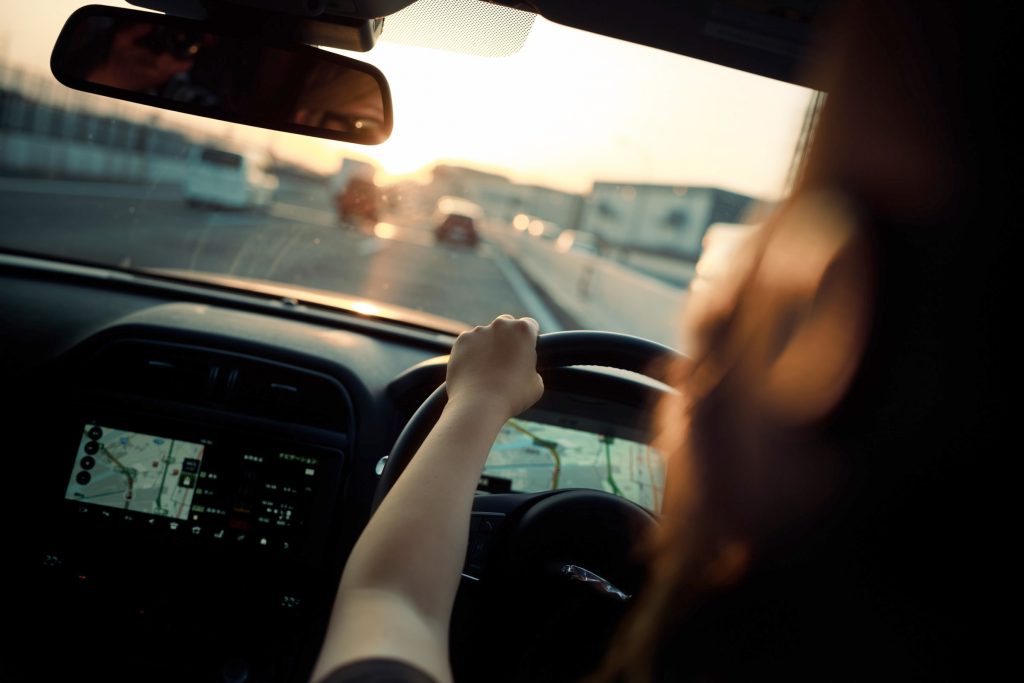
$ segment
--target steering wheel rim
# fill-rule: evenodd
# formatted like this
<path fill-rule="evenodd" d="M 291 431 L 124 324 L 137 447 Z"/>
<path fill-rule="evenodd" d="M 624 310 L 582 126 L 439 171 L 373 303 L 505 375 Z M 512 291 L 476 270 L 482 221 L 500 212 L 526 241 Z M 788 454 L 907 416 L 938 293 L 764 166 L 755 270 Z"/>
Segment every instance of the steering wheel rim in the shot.
<path fill-rule="evenodd" d="M 498 526 L 485 553 L 493 559 L 489 570 L 473 578 L 489 604 L 505 604 L 500 614 L 521 613 L 526 605 L 540 601 L 548 615 L 532 625 L 565 633 L 561 620 L 575 632 L 588 634 L 572 644 L 561 635 L 557 638 L 564 650 L 554 653 L 543 650 L 550 638 L 536 637 L 523 645 L 515 666 L 510 660 L 500 675 L 490 667 L 489 644 L 477 642 L 481 631 L 497 635 L 508 625 L 475 628 L 477 614 L 466 618 L 465 642 L 453 632 L 452 652 L 458 652 L 468 680 L 475 680 L 486 669 L 488 678 L 499 683 L 518 681 L 550 682 L 579 679 L 602 655 L 603 645 L 626 610 L 628 595 L 642 583 L 636 557 L 631 555 L 635 542 L 655 521 L 654 515 L 633 502 L 602 491 L 583 489 L 565 489 L 531 494 L 500 494 L 521 499 Z M 539 335 L 537 343 L 538 372 L 573 365 L 605 366 L 632 371 L 664 382 L 670 364 L 683 356 L 660 343 L 628 335 L 593 331 L 569 331 Z M 372 503 L 375 511 L 438 420 L 448 399 L 444 382 L 418 408 L 402 430 L 386 462 Z M 474 531 L 470 532 L 470 547 L 474 547 Z"/>
<path fill-rule="evenodd" d="M 644 338 L 612 332 L 582 330 L 547 333 L 539 336 L 537 342 L 537 368 L 540 373 L 552 368 L 576 365 L 602 366 L 635 372 L 663 382 L 665 373 L 672 362 L 684 358 L 680 353 L 664 345 Z M 391 450 L 377 485 L 371 511 L 375 511 L 417 451 L 439 418 L 447 402 L 446 386 L 443 382 L 425 400 L 406 424 Z"/>

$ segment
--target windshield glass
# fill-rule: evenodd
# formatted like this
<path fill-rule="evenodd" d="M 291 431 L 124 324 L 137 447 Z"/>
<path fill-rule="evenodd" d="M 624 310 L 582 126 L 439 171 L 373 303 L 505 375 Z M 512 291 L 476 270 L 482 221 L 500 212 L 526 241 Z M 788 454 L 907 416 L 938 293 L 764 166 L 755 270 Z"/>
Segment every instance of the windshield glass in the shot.
<path fill-rule="evenodd" d="M 815 95 L 811 90 L 537 20 L 520 52 L 507 57 L 488 57 L 389 43 L 386 23 L 381 42 L 369 53 L 351 55 L 381 68 L 391 85 L 395 113 L 393 138 L 377 148 L 334 142 L 193 117 L 68 90 L 54 81 L 47 68 L 50 50 L 66 17 L 82 3 L 53 0 L 26 12 L 8 3 L 0 11 L 0 176 L 0 246 L 12 251 L 219 282 L 244 289 L 268 282 L 359 297 L 357 311 L 372 315 L 391 305 L 473 325 L 505 313 L 537 317 L 544 331 L 581 328 L 627 332 L 679 347 L 678 316 L 709 226 L 751 224 L 786 191 Z"/>

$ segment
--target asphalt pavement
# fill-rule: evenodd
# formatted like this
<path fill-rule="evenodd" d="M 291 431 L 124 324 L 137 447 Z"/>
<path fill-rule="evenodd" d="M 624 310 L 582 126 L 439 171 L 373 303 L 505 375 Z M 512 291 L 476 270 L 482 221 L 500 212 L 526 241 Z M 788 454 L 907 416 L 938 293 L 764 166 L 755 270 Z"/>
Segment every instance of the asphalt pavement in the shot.
<path fill-rule="evenodd" d="M 274 202 L 264 211 L 228 211 L 188 207 L 176 187 L 9 178 L 0 178 L 0 246 L 92 263 L 130 268 L 182 269 L 279 282 L 345 293 L 428 312 L 472 324 L 487 322 L 500 313 L 546 317 L 495 245 L 485 243 L 474 249 L 433 243 L 433 235 L 422 227 L 394 222 L 370 235 L 341 226 L 325 200 L 321 206 Z"/>

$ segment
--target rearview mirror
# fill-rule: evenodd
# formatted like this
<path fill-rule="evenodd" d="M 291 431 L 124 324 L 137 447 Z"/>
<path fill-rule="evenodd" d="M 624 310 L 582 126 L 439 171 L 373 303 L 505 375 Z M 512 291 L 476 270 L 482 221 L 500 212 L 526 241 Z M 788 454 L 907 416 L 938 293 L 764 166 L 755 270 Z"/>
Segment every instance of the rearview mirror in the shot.
<path fill-rule="evenodd" d="M 362 144 L 379 144 L 388 138 L 392 129 L 392 109 L 389 89 L 383 74 L 373 66 L 305 45 L 274 42 L 232 28 L 159 14 L 94 5 L 81 8 L 71 15 L 58 38 L 51 57 L 51 69 L 58 82 L 75 89 L 180 112 L 271 129 Z"/>

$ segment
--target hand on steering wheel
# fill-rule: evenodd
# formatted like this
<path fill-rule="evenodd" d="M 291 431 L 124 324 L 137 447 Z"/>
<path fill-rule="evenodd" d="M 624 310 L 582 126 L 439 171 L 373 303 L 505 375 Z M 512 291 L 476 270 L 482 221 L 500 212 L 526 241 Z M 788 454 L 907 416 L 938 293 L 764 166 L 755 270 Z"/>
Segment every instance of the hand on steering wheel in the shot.
<path fill-rule="evenodd" d="M 465 639 L 476 641 L 464 648 L 469 659 L 467 678 L 477 678 L 485 672 L 491 681 L 537 680 L 542 671 L 548 680 L 566 680 L 585 671 L 598 659 L 611 628 L 624 611 L 626 598 L 640 587 L 644 572 L 632 552 L 636 540 L 647 532 L 655 522 L 652 514 L 630 501 L 601 491 L 574 489 L 533 494 L 500 494 L 479 497 L 474 507 L 465 576 L 473 582 L 472 590 L 491 610 L 477 610 L 472 619 L 453 619 L 453 664 L 459 669 L 459 637 L 454 631 L 462 621 Z M 627 335 L 589 331 L 574 331 L 543 334 L 537 340 L 537 372 L 573 365 L 600 365 L 638 372 L 657 379 L 679 354 L 663 345 Z M 376 491 L 374 508 L 383 500 L 438 419 L 448 399 L 444 383 L 428 397 L 405 426 L 389 456 Z M 493 669 L 488 659 L 491 648 L 480 645 L 480 617 L 505 616 L 485 628 L 499 642 L 524 630 L 509 616 L 511 610 L 530 615 L 539 604 L 547 611 L 529 624 L 532 635 L 519 645 L 519 663 Z M 557 651 L 544 652 L 556 631 Z M 565 635 L 568 628 L 581 635 L 575 640 Z"/>

